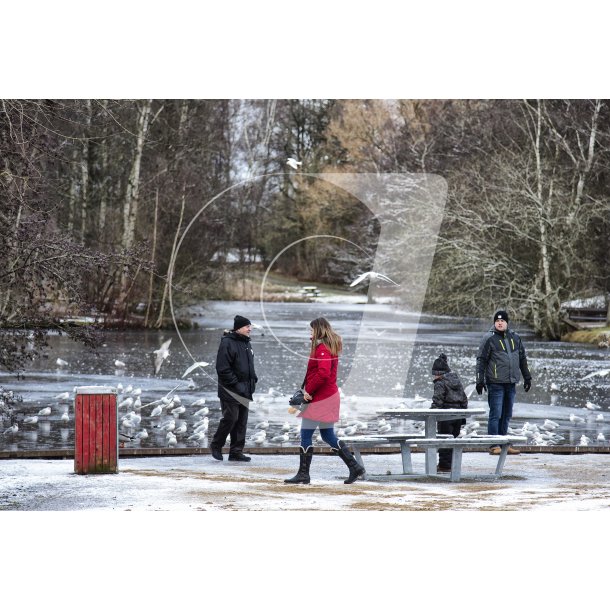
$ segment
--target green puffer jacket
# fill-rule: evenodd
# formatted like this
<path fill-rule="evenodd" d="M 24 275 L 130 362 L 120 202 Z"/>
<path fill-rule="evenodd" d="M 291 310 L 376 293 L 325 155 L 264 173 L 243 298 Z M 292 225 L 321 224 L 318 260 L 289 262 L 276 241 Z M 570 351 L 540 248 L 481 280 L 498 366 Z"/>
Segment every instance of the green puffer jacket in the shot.
<path fill-rule="evenodd" d="M 518 334 L 508 329 L 505 333 L 501 333 L 494 329 L 484 337 L 480 345 L 477 358 L 477 372 L 476 377 L 477 383 L 494 383 L 513 384 L 519 382 L 522 374 L 525 381 L 531 381 L 531 375 L 528 367 L 525 349 Z"/>

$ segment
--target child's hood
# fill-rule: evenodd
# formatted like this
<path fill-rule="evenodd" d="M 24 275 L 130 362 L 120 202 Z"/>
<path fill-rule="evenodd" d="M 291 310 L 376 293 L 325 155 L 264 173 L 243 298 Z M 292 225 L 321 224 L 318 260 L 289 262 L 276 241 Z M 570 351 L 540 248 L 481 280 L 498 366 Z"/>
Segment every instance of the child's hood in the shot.
<path fill-rule="evenodd" d="M 443 378 L 447 386 L 452 389 L 457 390 L 461 388 L 462 384 L 460 379 L 457 373 L 451 371 L 444 374 Z"/>

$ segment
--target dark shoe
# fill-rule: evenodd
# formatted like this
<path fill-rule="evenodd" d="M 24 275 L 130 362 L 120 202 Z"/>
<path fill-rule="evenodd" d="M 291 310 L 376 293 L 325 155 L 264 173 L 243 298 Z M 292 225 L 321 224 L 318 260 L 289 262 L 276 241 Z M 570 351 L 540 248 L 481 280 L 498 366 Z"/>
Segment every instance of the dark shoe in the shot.
<path fill-rule="evenodd" d="M 332 451 L 338 454 L 344 462 L 349 467 L 349 474 L 348 478 L 344 480 L 344 484 L 350 484 L 366 473 L 365 468 L 358 463 L 347 447 L 344 442 L 340 440 L 339 443 L 339 449 L 332 448 Z"/>
<path fill-rule="evenodd" d="M 298 473 L 293 478 L 284 480 L 284 483 L 306 484 L 310 483 L 309 471 L 313 454 L 313 446 L 309 446 L 306 451 L 303 447 L 299 447 L 300 451 L 299 453 L 300 461 Z"/>
<path fill-rule="evenodd" d="M 211 453 L 213 458 L 222 462 L 223 458 L 222 452 L 220 448 L 214 445 L 210 445 Z"/>
<path fill-rule="evenodd" d="M 451 467 L 448 467 L 439 465 L 438 467 L 437 465 L 437 473 L 450 473 L 451 471 Z"/>
<path fill-rule="evenodd" d="M 247 462 L 251 461 L 251 457 L 243 454 L 244 453 L 237 453 L 233 454 L 229 453 L 228 460 L 231 461 L 238 461 Z"/>

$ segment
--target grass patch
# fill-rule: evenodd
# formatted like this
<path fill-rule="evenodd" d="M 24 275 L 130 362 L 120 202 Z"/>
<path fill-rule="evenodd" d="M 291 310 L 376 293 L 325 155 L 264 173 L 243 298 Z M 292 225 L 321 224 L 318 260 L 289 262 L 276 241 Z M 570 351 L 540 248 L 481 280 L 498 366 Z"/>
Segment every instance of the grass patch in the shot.
<path fill-rule="evenodd" d="M 569 332 L 561 337 L 561 340 L 567 342 L 574 342 L 583 343 L 598 344 L 602 341 L 606 341 L 610 340 L 610 326 L 605 326 L 607 327 L 586 329 Z"/>

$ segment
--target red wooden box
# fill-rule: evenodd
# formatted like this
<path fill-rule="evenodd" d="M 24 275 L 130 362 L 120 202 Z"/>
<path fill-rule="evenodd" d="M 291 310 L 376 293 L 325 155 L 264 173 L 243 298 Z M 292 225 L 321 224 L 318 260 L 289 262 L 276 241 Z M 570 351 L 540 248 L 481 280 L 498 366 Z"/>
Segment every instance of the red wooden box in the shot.
<path fill-rule="evenodd" d="M 118 473 L 118 433 L 116 388 L 101 386 L 85 386 L 75 388 L 75 458 L 74 469 L 76 474 Z"/>

